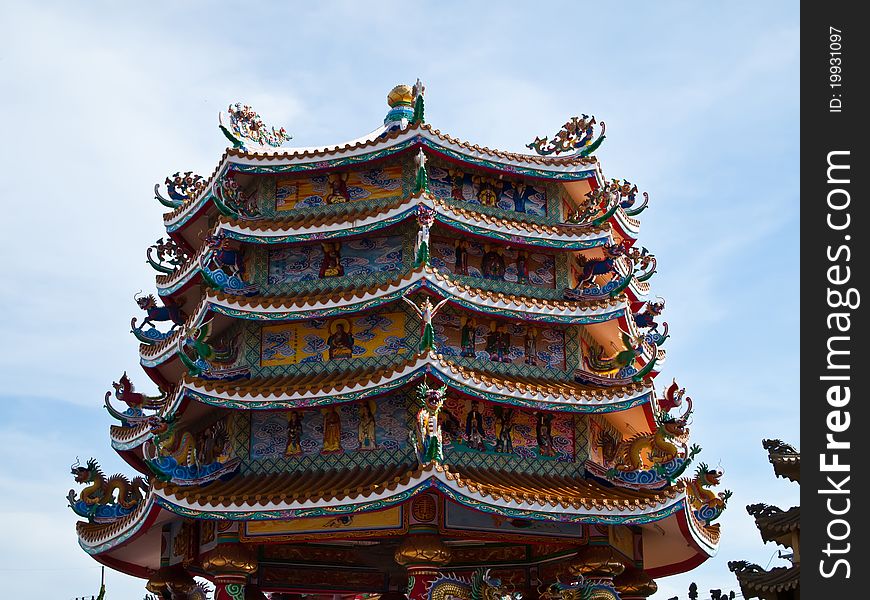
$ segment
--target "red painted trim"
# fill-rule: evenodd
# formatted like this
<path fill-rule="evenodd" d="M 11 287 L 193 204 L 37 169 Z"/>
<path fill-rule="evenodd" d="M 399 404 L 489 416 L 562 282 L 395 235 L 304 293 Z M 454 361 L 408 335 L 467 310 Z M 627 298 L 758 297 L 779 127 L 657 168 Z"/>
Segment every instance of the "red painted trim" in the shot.
<path fill-rule="evenodd" d="M 679 527 L 689 545 L 695 549 L 696 553 L 695 555 L 678 563 L 650 569 L 645 569 L 646 573 L 653 579 L 682 573 L 692 570 L 704 562 L 712 556 L 698 544 L 689 530 L 688 518 L 685 509 L 676 515 Z"/>
<path fill-rule="evenodd" d="M 97 561 L 111 568 L 126 574 L 144 578 L 149 578 L 148 568 L 128 562 L 112 557 L 110 553 L 131 543 L 141 536 L 149 531 L 159 515 L 161 511 L 160 505 L 154 504 L 145 518 L 144 516 L 143 522 L 136 533 L 122 543 L 103 552 L 90 555 Z"/>

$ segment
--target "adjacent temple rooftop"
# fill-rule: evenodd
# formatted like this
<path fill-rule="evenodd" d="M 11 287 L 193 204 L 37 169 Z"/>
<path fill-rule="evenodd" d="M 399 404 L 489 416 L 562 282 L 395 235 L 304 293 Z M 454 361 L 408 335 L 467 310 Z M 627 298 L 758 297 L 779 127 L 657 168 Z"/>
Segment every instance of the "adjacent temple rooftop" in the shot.
<path fill-rule="evenodd" d="M 716 522 L 731 493 L 715 491 L 723 472 L 694 462 L 701 448 L 688 440 L 693 401 L 676 382 L 656 386 L 669 335 L 663 299 L 649 296 L 657 258 L 636 241 L 649 197 L 626 179 L 607 179 L 595 153 L 605 140 L 605 124 L 589 114 L 570 119 L 555 136 L 532 140 L 529 154 L 489 149 L 448 136 L 426 123 L 423 84 L 391 89 L 384 123 L 367 135 L 340 145 L 295 149 L 285 129 L 270 127 L 250 107 L 234 103 L 218 120 L 230 145 L 207 178 L 180 170 L 155 188 L 167 235 L 145 251 L 157 274 L 155 291 L 135 296 L 141 313 L 130 322 L 144 374 L 159 390 L 151 395 L 139 392 L 126 372 L 105 395 L 111 445 L 138 475 L 105 477 L 94 458 L 71 469 L 82 489 L 69 492 L 81 547 L 102 564 L 137 577 L 158 598 L 201 598 L 194 576 L 212 581 L 217 599 L 383 596 L 423 599 L 501 597 L 638 599 L 655 593 L 655 578 L 690 570 L 717 552 L 720 531 Z"/>

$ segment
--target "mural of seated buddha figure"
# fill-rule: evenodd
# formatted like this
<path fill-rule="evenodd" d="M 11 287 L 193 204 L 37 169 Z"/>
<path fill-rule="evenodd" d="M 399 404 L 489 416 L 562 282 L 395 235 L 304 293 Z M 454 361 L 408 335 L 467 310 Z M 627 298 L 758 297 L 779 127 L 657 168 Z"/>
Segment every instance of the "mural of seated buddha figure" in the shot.
<path fill-rule="evenodd" d="M 340 319 L 332 323 L 330 327 L 330 335 L 327 340 L 328 352 L 329 360 L 351 358 L 353 353 L 354 339 L 349 323 L 346 319 Z"/>

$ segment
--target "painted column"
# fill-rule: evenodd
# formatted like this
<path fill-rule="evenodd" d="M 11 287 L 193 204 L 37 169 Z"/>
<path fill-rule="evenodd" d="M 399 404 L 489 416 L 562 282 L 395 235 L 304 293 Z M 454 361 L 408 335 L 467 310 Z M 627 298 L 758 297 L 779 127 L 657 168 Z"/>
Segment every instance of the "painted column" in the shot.
<path fill-rule="evenodd" d="M 642 569 L 632 568 L 625 571 L 614 579 L 615 586 L 622 600 L 643 600 L 652 595 L 658 590 L 657 585 Z"/>
<path fill-rule="evenodd" d="M 214 600 L 245 600 L 246 586 L 250 577 L 257 571 L 258 565 L 255 555 L 250 549 L 241 544 L 219 544 L 216 548 L 207 554 L 202 561 L 203 568 L 211 575 L 215 586 Z"/>
<path fill-rule="evenodd" d="M 439 570 L 450 561 L 450 550 L 443 544 L 436 527 L 415 527 L 410 530 L 395 554 L 395 561 L 400 565 L 406 568 L 409 579 L 407 593 L 409 600 L 425 600 L 431 583 L 435 579 L 441 574 Z"/>

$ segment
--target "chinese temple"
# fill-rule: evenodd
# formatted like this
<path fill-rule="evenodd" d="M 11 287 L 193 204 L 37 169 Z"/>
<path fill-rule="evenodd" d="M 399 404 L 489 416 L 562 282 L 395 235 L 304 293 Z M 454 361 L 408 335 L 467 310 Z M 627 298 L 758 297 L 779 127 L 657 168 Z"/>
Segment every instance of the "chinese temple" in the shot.
<path fill-rule="evenodd" d="M 776 567 L 766 570 L 758 565 L 745 561 L 732 561 L 728 563 L 729 569 L 735 573 L 744 598 L 757 598 L 761 600 L 800 600 L 800 507 L 796 506 L 784 511 L 777 506 L 761 503 L 747 506 L 747 511 L 752 516 L 764 542 L 774 542 L 790 551 L 785 557 L 792 563 L 788 566 Z M 769 460 L 777 476 L 800 484 L 800 453 L 792 446 L 779 440 L 763 440 L 763 446 L 768 452 Z"/>
<path fill-rule="evenodd" d="M 286 130 L 268 126 L 249 106 L 234 103 L 218 120 L 229 145 L 210 175 L 177 172 L 155 188 L 167 234 L 145 253 L 157 273 L 155 290 L 135 295 L 140 312 L 131 322 L 144 374 L 124 373 L 105 396 L 112 447 L 137 474 L 105 476 L 95 458 L 71 468 L 78 487 L 68 495 L 82 549 L 103 565 L 140 578 L 155 599 L 203 598 L 202 578 L 212 583 L 216 600 L 380 597 L 437 600 L 454 598 L 642 599 L 656 592 L 655 579 L 689 571 L 716 553 L 720 534 L 717 522 L 730 494 L 714 490 L 723 473 L 697 461 L 700 448 L 688 441 L 693 402 L 675 381 L 656 386 L 668 336 L 664 300 L 649 295 L 657 259 L 636 241 L 649 196 L 624 179 L 607 179 L 595 153 L 604 140 L 605 124 L 589 114 L 571 118 L 553 138 L 536 138 L 524 153 L 495 150 L 453 138 L 426 123 L 423 84 L 390 90 L 384 123 L 368 135 L 336 146 L 292 147 Z M 137 392 L 133 381 L 148 377 L 160 392 Z"/>

